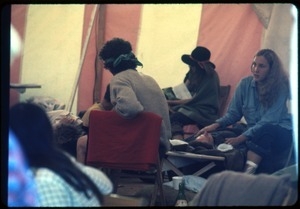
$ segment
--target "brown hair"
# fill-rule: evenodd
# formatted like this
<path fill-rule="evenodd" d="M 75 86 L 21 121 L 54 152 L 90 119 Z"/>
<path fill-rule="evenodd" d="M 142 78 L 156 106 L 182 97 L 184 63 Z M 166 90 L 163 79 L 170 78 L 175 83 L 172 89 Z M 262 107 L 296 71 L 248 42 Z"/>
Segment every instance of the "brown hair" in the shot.
<path fill-rule="evenodd" d="M 273 50 L 269 49 L 262 49 L 256 53 L 255 57 L 259 56 L 263 56 L 267 61 L 269 65 L 269 71 L 267 76 L 264 82 L 260 85 L 259 98 L 260 101 L 264 107 L 270 107 L 274 102 L 277 99 L 279 90 L 282 88 L 288 89 L 289 94 L 290 92 L 289 87 L 289 81 L 287 73 L 285 72 L 282 64 L 281 61 L 278 56 Z"/>

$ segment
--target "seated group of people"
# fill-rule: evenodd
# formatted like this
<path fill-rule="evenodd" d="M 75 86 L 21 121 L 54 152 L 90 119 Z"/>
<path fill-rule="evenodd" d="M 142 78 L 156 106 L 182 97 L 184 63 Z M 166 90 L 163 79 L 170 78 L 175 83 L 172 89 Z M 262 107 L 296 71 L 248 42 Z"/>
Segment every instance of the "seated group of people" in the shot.
<path fill-rule="evenodd" d="M 90 111 L 95 109 L 115 111 L 122 116 L 129 119 L 144 111 L 156 113 L 163 118 L 160 142 L 160 152 L 164 153 L 172 148 L 170 139 L 186 140 L 194 150 L 200 145 L 209 148 L 214 148 L 219 139 L 217 135 L 218 131 L 230 129 L 244 117 L 246 124 L 243 129 L 235 132 L 222 138 L 222 142 L 237 149 L 241 146 L 245 151 L 245 160 L 242 171 L 251 174 L 263 172 L 272 173 L 284 167 L 283 161 L 273 161 L 279 157 L 287 159 L 286 152 L 293 144 L 292 120 L 286 104 L 290 98 L 289 81 L 278 56 L 272 49 L 262 49 L 256 53 L 251 64 L 251 71 L 252 75 L 242 79 L 238 85 L 225 115 L 219 118 L 219 77 L 215 70 L 215 66 L 210 60 L 210 52 L 207 48 L 200 46 L 195 48 L 190 55 L 184 54 L 181 59 L 190 67 L 184 82 L 191 94 L 191 98 L 183 100 L 167 100 L 160 87 L 152 77 L 141 73 L 136 70 L 137 66 L 143 66 L 133 53 L 130 43 L 120 38 L 115 38 L 105 43 L 99 54 L 99 58 L 103 61 L 104 65 L 113 75 L 102 102 L 95 104 L 84 113 L 81 119 L 67 114 L 64 118 L 55 117 L 54 111 L 47 116 L 54 120 L 46 120 L 38 108 L 19 104 L 11 110 L 11 127 L 16 136 L 20 140 L 29 161 L 29 166 L 34 167 L 36 178 L 40 191 L 44 191 L 41 201 L 43 206 L 51 206 L 47 203 L 55 194 L 64 195 L 54 190 L 50 191 L 50 182 L 45 180 L 48 178 L 66 181 L 72 194 L 76 193 L 79 200 L 89 205 L 101 205 L 101 196 L 112 191 L 111 181 L 102 173 L 96 177 L 96 172 L 91 168 L 83 166 L 80 162 L 84 164 L 87 145 L 88 120 Z M 195 124 L 201 129 L 189 139 L 184 139 L 183 127 L 189 124 Z M 69 154 L 57 151 L 52 145 L 54 135 L 55 143 L 65 150 L 71 147 L 65 145 L 73 141 Z M 21 124 L 28 124 L 27 133 L 20 131 Z M 40 120 L 33 117 L 35 113 L 39 113 Z M 26 121 L 32 122 L 36 119 L 36 127 Z M 54 133 L 50 128 L 54 126 Z M 88 176 L 92 177 L 92 182 Z"/>
<path fill-rule="evenodd" d="M 130 43 L 119 38 L 115 38 L 105 44 L 99 55 L 104 62 L 104 66 L 114 75 L 107 88 L 104 97 L 101 102 L 95 104 L 82 114 L 82 126 L 87 134 L 90 110 L 113 110 L 128 118 L 134 117 L 140 111 L 148 111 L 156 113 L 163 118 L 163 132 L 161 138 L 161 144 L 164 151 L 171 150 L 169 139 L 177 139 L 189 142 L 191 138 L 185 139 L 183 129 L 185 125 L 195 124 L 200 128 L 199 132 L 194 134 L 194 138 L 205 133 L 213 133 L 237 125 L 244 116 L 247 125 L 241 132 L 225 136 L 222 142 L 240 149 L 240 145 L 245 146 L 245 172 L 251 173 L 262 172 L 271 173 L 281 168 L 284 164 L 289 148 L 293 145 L 291 116 L 285 103 L 290 99 L 289 81 L 278 56 L 273 50 L 267 49 L 260 50 L 254 57 L 250 67 L 252 75 L 242 79 L 238 85 L 225 115 L 219 119 L 219 78 L 214 65 L 210 60 L 211 53 L 207 48 L 200 46 L 196 47 L 190 55 L 183 54 L 181 60 L 189 66 L 189 70 L 184 79 L 184 83 L 191 94 L 191 99 L 177 99 L 167 100 L 167 106 L 162 94 L 161 89 L 153 78 L 137 72 L 136 67 L 142 65 L 132 52 Z M 86 150 L 87 138 L 86 134 L 82 134 L 77 142 L 76 153 L 77 160 L 84 163 Z M 112 48 L 118 46 L 119 51 Z M 75 148 L 73 144 L 73 154 Z"/>
<path fill-rule="evenodd" d="M 128 118 L 134 117 L 140 111 L 148 111 L 156 113 L 163 117 L 163 133 L 161 137 L 161 146 L 166 150 L 170 149 L 169 139 L 185 140 L 183 129 L 184 125 L 196 124 L 200 129 L 196 136 L 206 133 L 212 133 L 237 124 L 244 118 L 246 122 L 246 128 L 240 133 L 224 138 L 223 142 L 236 148 L 241 145 L 246 146 L 244 172 L 255 174 L 262 172 L 271 173 L 283 167 L 288 157 L 287 151 L 293 144 L 293 136 L 291 115 L 288 110 L 287 103 L 290 98 L 290 86 L 288 77 L 277 54 L 272 49 L 262 49 L 255 54 L 250 68 L 252 74 L 242 79 L 236 89 L 227 111 L 223 116 L 219 118 L 219 78 L 214 65 L 210 60 L 211 53 L 207 48 L 200 46 L 196 47 L 190 55 L 186 54 L 182 55 L 181 60 L 189 66 L 189 70 L 184 79 L 184 83 L 191 94 L 191 98 L 187 99 L 164 100 L 161 89 L 152 78 L 137 72 L 136 67 L 142 65 L 132 53 L 130 43 L 119 38 L 115 38 L 105 44 L 99 56 L 104 62 L 104 66 L 114 75 L 107 89 L 103 102 L 90 108 L 82 118 L 87 121 L 89 112 L 93 109 L 113 110 Z M 77 159 L 84 161 L 87 137 L 83 136 L 78 142 Z M 111 104 L 108 109 L 102 107 L 107 103 Z M 114 46 L 118 46 L 118 50 L 113 50 Z M 89 122 L 85 122 L 86 127 Z"/>

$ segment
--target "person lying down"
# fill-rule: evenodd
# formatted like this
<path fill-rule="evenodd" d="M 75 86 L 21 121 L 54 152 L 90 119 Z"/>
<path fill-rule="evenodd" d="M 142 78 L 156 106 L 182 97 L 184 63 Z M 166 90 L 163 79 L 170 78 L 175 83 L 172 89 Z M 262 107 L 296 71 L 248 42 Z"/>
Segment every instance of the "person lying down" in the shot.
<path fill-rule="evenodd" d="M 225 157 L 224 167 L 229 170 L 240 171 L 243 169 L 245 163 L 246 155 L 246 144 L 241 144 L 234 147 L 226 143 L 226 138 L 234 137 L 238 135 L 244 131 L 246 127 L 245 124 L 237 123 L 231 128 L 220 129 L 212 132 L 205 132 L 200 135 L 195 134 L 182 140 L 171 139 L 170 142 L 172 146 L 172 151 L 180 151 L 189 152 L 197 154 L 209 155 L 216 156 L 221 156 Z"/>
<path fill-rule="evenodd" d="M 193 135 L 188 137 L 183 140 L 169 140 L 172 145 L 173 150 L 184 151 L 190 152 L 197 153 L 202 150 L 209 150 L 216 149 L 222 151 L 228 151 L 234 149 L 238 149 L 242 150 L 246 148 L 245 147 L 244 143 L 239 146 L 234 147 L 228 144 L 226 144 L 226 138 L 234 137 L 242 133 L 246 128 L 245 124 L 241 123 L 237 123 L 231 128 L 220 129 L 212 132 L 204 132 L 204 133 L 200 135 L 194 134 Z"/>

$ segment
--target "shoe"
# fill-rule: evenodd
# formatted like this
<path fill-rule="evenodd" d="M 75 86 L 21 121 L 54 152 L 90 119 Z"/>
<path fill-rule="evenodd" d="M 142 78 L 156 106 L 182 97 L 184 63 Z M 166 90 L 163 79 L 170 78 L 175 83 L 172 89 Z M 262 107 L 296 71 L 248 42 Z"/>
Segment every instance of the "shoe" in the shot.
<path fill-rule="evenodd" d="M 256 170 L 256 167 L 249 165 L 247 165 L 244 171 L 244 173 L 251 174 L 255 174 Z"/>

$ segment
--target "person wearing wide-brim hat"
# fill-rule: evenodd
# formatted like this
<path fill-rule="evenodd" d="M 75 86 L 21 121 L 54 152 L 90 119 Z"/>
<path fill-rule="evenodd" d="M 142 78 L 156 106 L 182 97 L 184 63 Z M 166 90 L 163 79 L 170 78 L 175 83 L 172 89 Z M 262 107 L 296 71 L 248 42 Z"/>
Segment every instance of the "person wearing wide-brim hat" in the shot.
<path fill-rule="evenodd" d="M 191 55 L 184 54 L 181 58 L 183 62 L 189 65 L 193 66 L 197 66 L 197 65 L 208 72 L 211 71 L 208 69 L 213 68 L 215 68 L 215 66 L 210 60 L 211 52 L 206 48 L 201 46 L 197 46 L 192 52 Z"/>
<path fill-rule="evenodd" d="M 185 125 L 196 124 L 200 128 L 213 123 L 219 117 L 219 100 L 220 84 L 218 75 L 215 69 L 215 65 L 210 60 L 211 52 L 205 47 L 201 46 L 197 46 L 190 55 L 186 54 L 182 55 L 181 60 L 189 66 L 189 70 L 184 79 L 184 81 L 193 98 L 181 100 L 167 100 L 170 107 L 170 120 L 172 128 L 172 139 L 183 139 L 183 128 Z"/>

